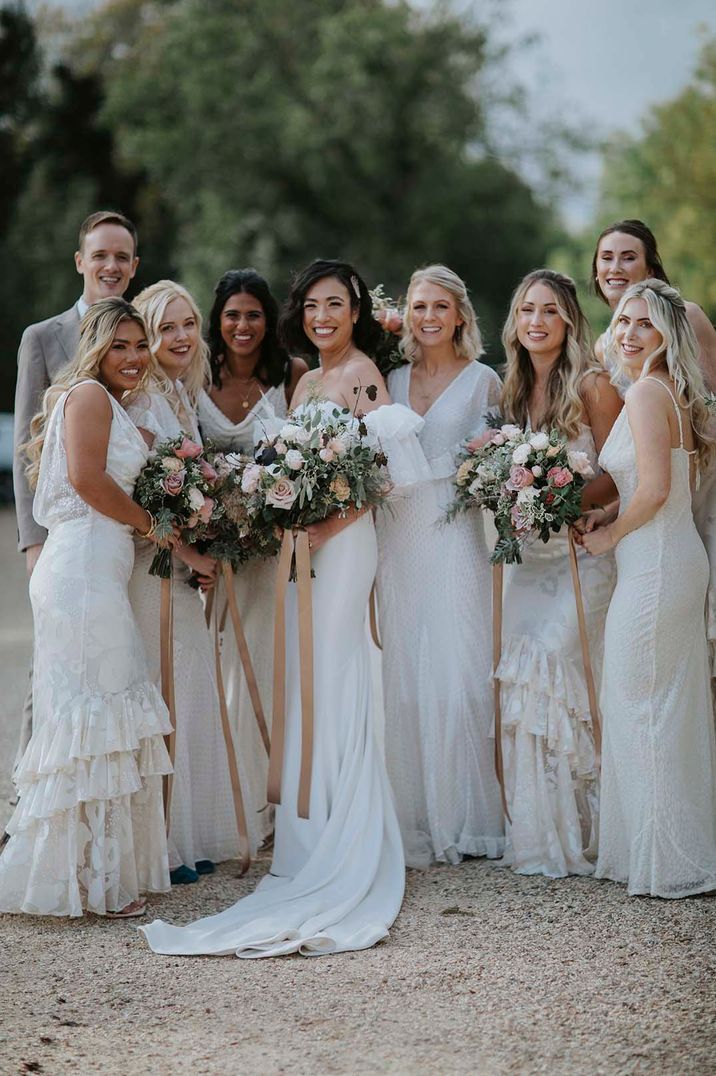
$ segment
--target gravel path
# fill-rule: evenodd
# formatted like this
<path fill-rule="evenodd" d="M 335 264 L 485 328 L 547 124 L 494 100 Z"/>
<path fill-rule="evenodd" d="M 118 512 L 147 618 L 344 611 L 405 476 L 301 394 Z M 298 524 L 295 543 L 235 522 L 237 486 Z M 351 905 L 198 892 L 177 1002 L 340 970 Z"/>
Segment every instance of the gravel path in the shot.
<path fill-rule="evenodd" d="M 0 1073 L 101 1073 L 111 1076 L 182 1074 L 421 1074 L 699 1074 L 716 1072 L 716 1003 L 713 984 L 716 901 L 708 897 L 675 902 L 628 899 L 620 887 L 587 879 L 522 878 L 478 860 L 459 867 L 409 873 L 405 906 L 387 941 L 367 952 L 333 957 L 243 961 L 230 958 L 171 958 L 151 955 L 132 923 L 87 918 L 76 922 L 0 916 Z M 3 583 L 0 629 L 0 692 L 1 822 L 9 815 L 6 761 L 12 755 L 30 642 L 29 614 L 11 514 L 0 511 L 0 567 Z M 219 910 L 250 890 L 268 865 L 265 857 L 240 881 L 232 864 L 221 866 L 216 875 L 152 901 L 152 913 L 180 922 Z"/>

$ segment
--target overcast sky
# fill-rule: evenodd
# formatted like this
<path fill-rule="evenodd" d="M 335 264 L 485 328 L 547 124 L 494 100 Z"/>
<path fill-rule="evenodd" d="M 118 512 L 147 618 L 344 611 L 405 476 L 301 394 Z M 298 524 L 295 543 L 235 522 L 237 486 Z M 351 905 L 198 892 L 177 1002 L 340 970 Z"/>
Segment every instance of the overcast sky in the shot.
<path fill-rule="evenodd" d="M 638 132 L 639 121 L 651 105 L 672 98 L 690 80 L 699 50 L 699 27 L 716 34 L 716 0 L 453 0 L 458 10 L 497 12 L 500 30 L 507 42 L 535 33 L 542 39 L 525 53 L 516 54 L 511 63 L 511 75 L 521 80 L 529 90 L 533 114 L 563 113 L 572 121 L 581 120 L 589 131 L 604 138 L 616 129 Z M 580 163 L 585 189 L 572 197 L 562 206 L 568 221 L 576 226 L 588 220 L 596 196 L 599 173 L 599 158 L 596 154 Z M 97 6 L 99 0 L 49 0 L 72 11 Z M 433 0 L 411 0 L 418 6 L 429 8 Z M 255 0 L 268 5 L 272 0 Z"/>

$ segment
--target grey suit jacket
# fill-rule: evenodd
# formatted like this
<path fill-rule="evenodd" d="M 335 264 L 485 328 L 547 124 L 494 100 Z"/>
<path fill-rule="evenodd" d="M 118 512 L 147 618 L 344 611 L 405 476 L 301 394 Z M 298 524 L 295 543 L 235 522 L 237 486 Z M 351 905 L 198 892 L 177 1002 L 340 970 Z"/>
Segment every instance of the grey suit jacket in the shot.
<path fill-rule="evenodd" d="M 76 305 L 63 313 L 29 326 L 23 334 L 18 353 L 18 369 L 15 399 L 13 478 L 20 550 L 45 541 L 47 531 L 37 524 L 32 515 L 33 493 L 28 484 L 24 471 L 26 460 L 23 453 L 18 451 L 20 445 L 29 440 L 31 419 L 40 408 L 44 392 L 57 377 L 61 369 L 77 353 L 80 319 Z"/>

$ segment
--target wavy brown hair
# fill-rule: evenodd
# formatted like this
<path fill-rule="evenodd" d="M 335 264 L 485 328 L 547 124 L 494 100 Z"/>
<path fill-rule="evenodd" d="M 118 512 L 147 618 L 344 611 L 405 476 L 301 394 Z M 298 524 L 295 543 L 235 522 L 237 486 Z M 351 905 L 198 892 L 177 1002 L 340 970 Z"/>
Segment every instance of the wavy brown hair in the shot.
<path fill-rule="evenodd" d="M 566 334 L 560 355 L 550 371 L 546 392 L 546 408 L 541 425 L 546 429 L 556 428 L 568 439 L 579 435 L 584 409 L 581 388 L 583 379 L 587 374 L 604 372 L 593 356 L 589 326 L 579 304 L 575 283 L 570 277 L 550 269 L 539 269 L 529 273 L 521 282 L 512 296 L 509 314 L 502 333 L 502 340 L 506 358 L 501 410 L 506 419 L 525 429 L 529 419 L 528 403 L 535 380 L 535 372 L 528 350 L 520 343 L 517 333 L 517 318 L 519 310 L 530 287 L 537 283 L 545 284 L 553 293 L 558 312 L 566 325 Z"/>

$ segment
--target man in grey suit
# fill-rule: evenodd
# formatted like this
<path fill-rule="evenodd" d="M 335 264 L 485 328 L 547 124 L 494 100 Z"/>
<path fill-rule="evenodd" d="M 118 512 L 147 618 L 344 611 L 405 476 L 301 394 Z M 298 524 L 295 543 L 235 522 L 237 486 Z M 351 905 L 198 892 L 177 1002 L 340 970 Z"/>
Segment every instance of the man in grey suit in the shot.
<path fill-rule="evenodd" d="M 89 216 L 80 228 L 78 249 L 74 256 L 77 272 L 83 277 L 84 285 L 81 297 L 72 307 L 60 314 L 28 327 L 23 334 L 19 347 L 14 426 L 14 490 L 18 527 L 19 549 L 25 553 L 28 578 L 32 572 L 46 537 L 46 531 L 35 522 L 32 513 L 33 493 L 28 484 L 25 472 L 26 460 L 19 447 L 29 440 L 31 419 L 40 408 L 43 394 L 77 350 L 81 318 L 92 303 L 104 298 L 124 295 L 138 265 L 136 228 L 126 217 L 116 211 L 99 211 Z M 25 704 L 16 765 L 24 752 L 32 729 L 32 695 L 30 690 Z"/>

